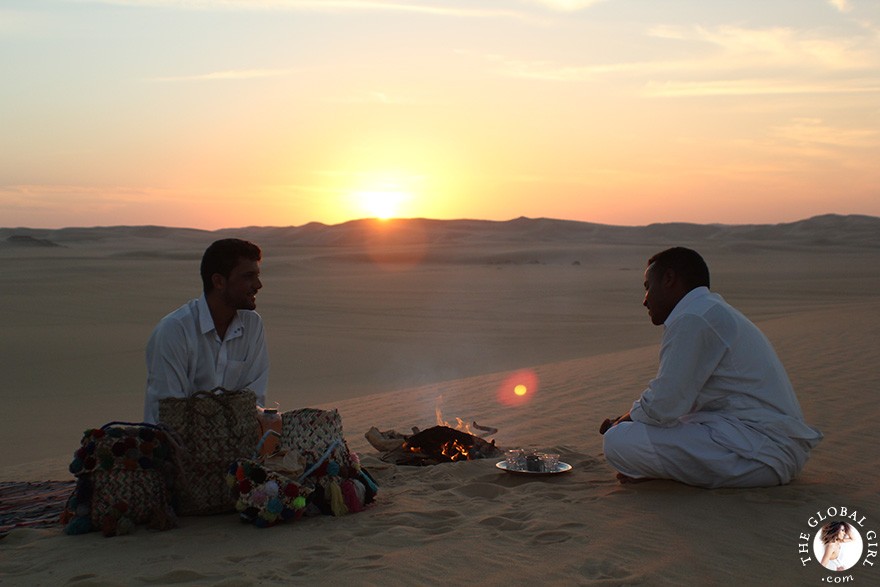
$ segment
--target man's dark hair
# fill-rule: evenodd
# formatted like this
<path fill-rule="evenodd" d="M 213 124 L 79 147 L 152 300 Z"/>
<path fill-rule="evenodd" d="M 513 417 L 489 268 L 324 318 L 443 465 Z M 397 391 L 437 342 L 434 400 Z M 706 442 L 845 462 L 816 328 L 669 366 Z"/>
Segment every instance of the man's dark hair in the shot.
<path fill-rule="evenodd" d="M 710 283 L 709 270 L 704 260 L 696 251 L 682 247 L 674 247 L 656 254 L 648 260 L 648 266 L 655 264 L 655 270 L 663 273 L 670 268 L 680 278 L 689 290 L 702 286 L 709 287 Z"/>
<path fill-rule="evenodd" d="M 235 238 L 214 241 L 206 250 L 201 261 L 200 272 L 203 283 L 204 292 L 207 293 L 213 289 L 212 276 L 216 273 L 228 278 L 241 258 L 253 261 L 261 261 L 261 249 L 256 245 L 248 241 Z"/>

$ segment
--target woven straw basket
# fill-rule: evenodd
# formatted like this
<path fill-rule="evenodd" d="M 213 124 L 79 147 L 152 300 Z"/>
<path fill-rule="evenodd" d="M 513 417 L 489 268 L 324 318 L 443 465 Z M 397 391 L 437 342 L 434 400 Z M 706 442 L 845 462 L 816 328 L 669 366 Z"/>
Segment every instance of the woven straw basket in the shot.
<path fill-rule="evenodd" d="M 260 427 L 256 405 L 256 395 L 251 390 L 229 391 L 218 388 L 211 391 L 200 391 L 186 398 L 168 398 L 160 401 L 159 420 L 177 432 L 183 442 L 183 453 L 180 460 L 182 472 L 177 485 L 177 512 L 182 515 L 195 515 L 234 512 L 236 499 L 231 493 L 226 481 L 226 475 L 230 465 L 238 459 L 252 456 L 260 436 Z"/>
<path fill-rule="evenodd" d="M 305 408 L 283 412 L 282 417 L 282 427 L 281 446 L 283 450 L 297 452 L 309 463 L 315 463 L 319 461 L 326 451 L 333 443 L 338 442 L 329 456 L 329 460 L 337 462 L 341 466 L 351 466 L 351 458 L 344 439 L 341 417 L 337 410 L 322 410 L 311 408 Z"/>

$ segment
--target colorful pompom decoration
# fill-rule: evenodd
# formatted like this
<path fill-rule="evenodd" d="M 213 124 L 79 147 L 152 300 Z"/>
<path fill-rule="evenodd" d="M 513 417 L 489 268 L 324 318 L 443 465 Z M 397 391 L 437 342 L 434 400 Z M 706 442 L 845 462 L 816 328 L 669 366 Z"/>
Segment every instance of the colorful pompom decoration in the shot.
<path fill-rule="evenodd" d="M 266 468 L 256 461 L 242 460 L 227 471 L 227 481 L 238 496 L 236 508 L 242 521 L 253 524 L 260 528 L 266 528 L 283 521 L 299 519 L 307 505 L 306 497 L 310 494 L 311 490 Z"/>
<path fill-rule="evenodd" d="M 176 526 L 176 516 L 168 504 L 176 466 L 172 459 L 172 441 L 165 431 L 146 424 L 131 424 L 115 422 L 98 429 L 87 429 L 68 469 L 77 477 L 77 487 L 67 504 L 61 518 L 65 533 L 73 535 L 99 530 L 106 536 L 128 534 L 134 531 L 137 523 L 146 523 L 153 529 L 168 529 Z"/>

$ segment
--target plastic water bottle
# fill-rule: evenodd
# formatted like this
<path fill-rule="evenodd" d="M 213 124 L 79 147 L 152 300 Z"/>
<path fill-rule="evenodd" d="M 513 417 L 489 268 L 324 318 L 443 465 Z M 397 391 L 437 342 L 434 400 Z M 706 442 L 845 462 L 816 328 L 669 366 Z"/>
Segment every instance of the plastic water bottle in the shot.
<path fill-rule="evenodd" d="M 276 452 L 279 446 L 279 440 L 282 430 L 282 419 L 277 408 L 264 408 L 260 410 L 261 437 L 263 441 L 260 451 L 261 456 L 270 455 Z M 277 432 L 278 436 L 274 434 L 265 435 L 270 430 Z"/>

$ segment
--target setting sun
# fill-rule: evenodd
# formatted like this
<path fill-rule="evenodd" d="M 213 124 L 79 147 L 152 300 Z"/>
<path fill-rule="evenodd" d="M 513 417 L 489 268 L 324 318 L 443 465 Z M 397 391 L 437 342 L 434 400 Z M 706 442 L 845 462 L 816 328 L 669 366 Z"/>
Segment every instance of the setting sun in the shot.
<path fill-rule="evenodd" d="M 363 211 L 372 217 L 385 220 L 394 217 L 399 213 L 401 204 L 408 198 L 408 194 L 400 191 L 388 190 L 379 190 L 375 191 L 362 191 L 355 194 L 355 198 Z"/>

